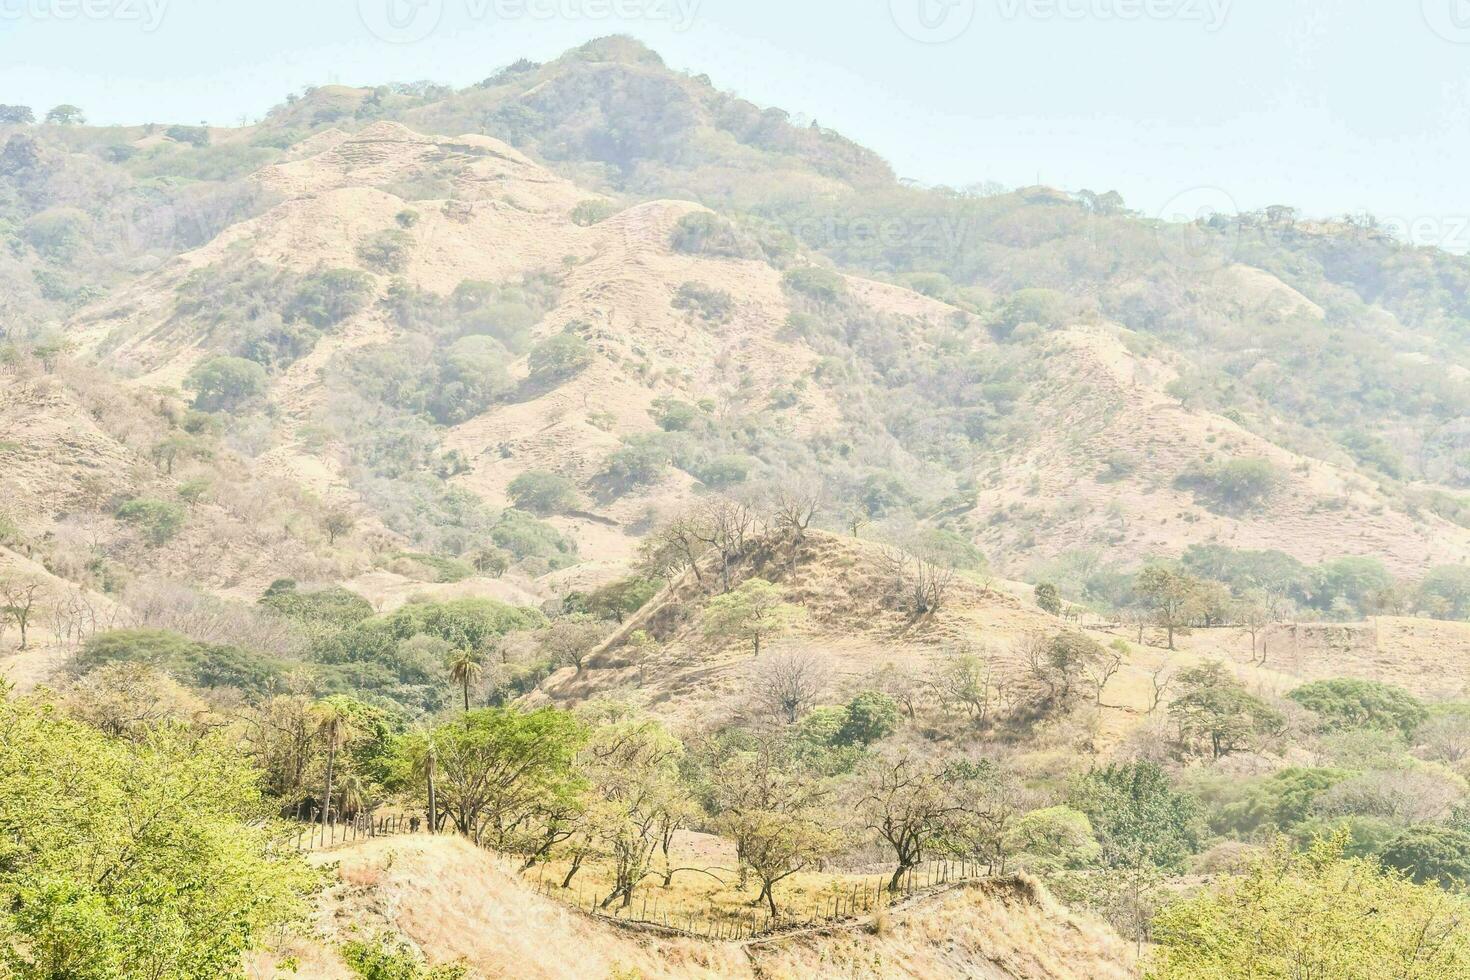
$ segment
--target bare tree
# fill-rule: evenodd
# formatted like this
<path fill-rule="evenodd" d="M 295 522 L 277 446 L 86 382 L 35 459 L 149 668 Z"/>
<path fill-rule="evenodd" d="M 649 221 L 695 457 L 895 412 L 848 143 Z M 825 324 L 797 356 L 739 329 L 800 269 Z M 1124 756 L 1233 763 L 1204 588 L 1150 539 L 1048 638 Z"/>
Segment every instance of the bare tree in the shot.
<path fill-rule="evenodd" d="M 749 539 L 755 527 L 755 515 L 751 507 L 744 501 L 729 497 L 713 497 L 702 505 L 690 530 L 694 539 L 716 553 L 720 561 L 721 591 L 728 592 L 732 587 L 731 572 L 737 562 L 745 555 Z"/>
<path fill-rule="evenodd" d="M 1095 705 L 1101 706 L 1104 689 L 1111 679 L 1121 668 L 1127 648 L 1123 641 L 1116 641 L 1113 645 L 1102 649 L 1098 656 L 1084 662 L 1083 668 L 1093 688 Z"/>
<path fill-rule="evenodd" d="M 28 646 L 28 631 L 31 619 L 37 603 L 46 593 L 43 583 L 38 579 L 28 576 L 13 575 L 0 578 L 0 614 L 16 623 L 20 632 L 20 650 L 26 650 Z"/>
<path fill-rule="evenodd" d="M 810 652 L 789 652 L 768 658 L 751 679 L 751 691 L 755 703 L 788 724 L 794 724 L 802 714 L 817 704 L 825 691 L 830 679 L 830 669 L 825 658 Z"/>
<path fill-rule="evenodd" d="M 927 681 L 936 698 L 947 710 L 960 709 L 977 725 L 985 725 L 989 718 L 995 691 L 993 662 L 989 655 L 978 655 L 967 648 L 951 648 L 942 652 L 931 665 L 927 675 Z"/>
<path fill-rule="evenodd" d="M 667 577 L 675 575 L 688 569 L 693 571 L 698 582 L 703 583 L 703 577 L 698 562 L 709 548 L 696 532 L 697 522 L 692 514 L 682 514 L 655 531 L 643 544 L 641 550 L 641 564 L 644 572 L 653 577 Z"/>
<path fill-rule="evenodd" d="M 1151 715 L 1155 714 L 1162 703 L 1174 678 L 1171 661 L 1165 660 L 1150 672 L 1151 689 L 1150 698 L 1150 705 L 1147 713 Z"/>
<path fill-rule="evenodd" d="M 888 545 L 880 551 L 879 560 L 881 569 L 889 579 L 892 593 L 905 608 L 916 618 L 938 611 L 943 604 L 955 577 L 955 569 L 924 549 Z"/>
<path fill-rule="evenodd" d="M 797 542 L 804 540 L 805 535 L 821 506 L 824 495 L 822 485 L 813 481 L 798 479 L 778 480 L 770 500 L 771 522 L 776 532 Z"/>

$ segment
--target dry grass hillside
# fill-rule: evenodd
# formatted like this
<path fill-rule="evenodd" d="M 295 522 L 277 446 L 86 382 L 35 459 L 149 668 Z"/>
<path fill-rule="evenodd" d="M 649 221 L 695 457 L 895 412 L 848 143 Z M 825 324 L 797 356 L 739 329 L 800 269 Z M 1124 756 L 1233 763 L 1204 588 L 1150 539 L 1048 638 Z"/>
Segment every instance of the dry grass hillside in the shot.
<path fill-rule="evenodd" d="M 754 694 L 774 657 L 797 652 L 816 655 L 826 669 L 822 703 L 839 703 L 863 687 L 883 687 L 896 678 L 924 724 L 947 724 L 925 681 L 944 654 L 962 649 L 991 659 L 999 676 L 1021 681 L 1028 671 L 1018 648 L 1028 636 L 1079 628 L 1106 647 L 1121 641 L 1127 649 L 1120 670 L 1106 682 L 1099 706 L 1079 714 L 1093 750 L 1103 755 L 1162 717 L 1151 713 L 1154 679 L 1209 661 L 1222 661 L 1253 691 L 1276 698 L 1309 681 L 1351 676 L 1399 685 L 1431 701 L 1470 694 L 1470 624 L 1385 616 L 1362 624 L 1275 624 L 1261 631 L 1254 658 L 1250 634 L 1238 627 L 1199 629 L 1179 635 L 1171 652 L 1160 629 L 1147 627 L 1140 643 L 1137 628 L 1107 623 L 1092 615 L 1065 623 L 1037 608 L 1026 586 L 968 572 L 956 578 L 939 610 L 919 619 L 883 601 L 889 581 L 882 544 L 812 531 L 794 553 L 758 548 L 737 571 L 734 581 L 757 575 L 779 584 L 784 600 L 805 610 L 788 633 L 764 641 L 759 659 L 753 657 L 750 643 L 720 641 L 704 635 L 704 608 L 718 585 L 708 570 L 702 584 L 688 572 L 619 629 L 579 672 L 568 667 L 547 680 L 534 698 L 569 704 L 612 695 L 646 707 L 680 729 L 697 730 L 726 723 L 758 723 Z M 626 641 L 641 629 L 660 641 L 656 651 L 642 656 Z"/>
<path fill-rule="evenodd" d="M 317 862 L 335 865 L 334 881 L 315 923 L 315 937 L 253 963 L 253 977 L 270 977 L 281 956 L 295 956 L 302 978 L 351 978 L 335 947 L 344 940 L 389 935 L 406 941 L 432 963 L 464 962 L 473 978 L 682 978 L 933 978 L 968 977 L 998 980 L 1038 980 L 1063 977 L 1120 978 L 1133 976 L 1130 947 L 1101 925 L 1058 908 L 1032 885 L 1008 880 L 962 888 L 889 911 L 882 922 L 745 942 L 710 942 L 628 930 L 592 918 L 527 890 L 486 854 L 461 838 L 386 838 L 317 856 Z"/>
<path fill-rule="evenodd" d="M 444 296 L 466 281 L 502 283 L 549 272 L 560 282 L 557 299 L 532 332 L 539 339 L 579 324 L 597 356 L 589 367 L 569 382 L 502 402 L 442 432 L 443 449 L 463 454 L 471 468 L 454 481 L 494 506 L 505 505 L 508 483 L 527 469 L 550 469 L 574 480 L 590 503 L 587 511 L 551 519 L 595 564 L 591 578 L 605 578 L 629 557 L 650 516 L 674 511 L 702 489 L 691 475 L 672 468 L 660 482 L 610 498 L 597 483 L 605 460 L 626 436 L 655 430 L 649 410 L 658 397 L 716 400 L 718 414 L 760 404 L 779 389 L 800 392 L 780 421 L 793 439 L 816 440 L 838 436 L 845 411 L 839 392 L 811 379 L 820 357 L 807 343 L 781 329 L 793 307 L 779 270 L 762 261 L 679 253 L 669 241 L 678 220 L 699 206 L 670 200 L 639 204 L 594 224 L 572 220 L 576 205 L 597 198 L 490 136 L 422 136 L 397 123 L 377 122 L 354 133 L 324 130 L 251 178 L 277 204 L 80 313 L 75 328 L 91 356 L 144 389 L 179 386 L 190 368 L 213 351 L 189 320 L 175 315 L 178 291 L 192 272 L 242 258 L 301 273 L 336 267 L 366 270 L 381 301 L 395 280 Z M 1192 542 L 1279 548 L 1307 562 L 1345 554 L 1376 554 L 1402 573 L 1470 556 L 1470 532 L 1425 512 L 1412 516 L 1354 471 L 1300 457 L 1222 417 L 1183 407 L 1165 389 L 1176 367 L 1134 350 L 1124 330 L 1103 324 L 1060 330 L 1034 341 L 1022 402 L 1041 423 L 976 465 L 975 507 L 952 517 L 1002 569 L 1017 575 L 1039 556 L 1084 547 L 1123 562 L 1176 553 Z M 330 501 L 357 501 L 342 470 L 343 453 L 312 429 L 330 399 L 325 377 L 343 353 L 388 344 L 399 332 L 381 303 L 372 303 L 331 330 L 271 381 L 275 431 L 253 466 Z M 1190 466 L 1244 457 L 1270 459 L 1285 481 L 1263 506 L 1238 513 L 1217 513 L 1174 482 Z M 929 328 L 963 314 L 901 287 L 848 277 L 853 302 L 904 324 L 911 357 L 925 356 Z M 1309 302 L 1261 270 L 1231 266 L 1216 285 L 1239 304 L 1280 314 L 1321 315 Z M 407 209 L 416 214 L 400 269 L 390 274 L 364 267 L 358 251 Z M 710 322 L 671 301 L 691 281 L 725 292 L 734 300 L 722 322 Z M 977 351 L 1002 356 L 983 331 L 969 331 Z M 1103 482 L 1105 463 L 1126 459 L 1127 476 Z M 513 380 L 526 377 L 523 358 L 508 366 Z"/>

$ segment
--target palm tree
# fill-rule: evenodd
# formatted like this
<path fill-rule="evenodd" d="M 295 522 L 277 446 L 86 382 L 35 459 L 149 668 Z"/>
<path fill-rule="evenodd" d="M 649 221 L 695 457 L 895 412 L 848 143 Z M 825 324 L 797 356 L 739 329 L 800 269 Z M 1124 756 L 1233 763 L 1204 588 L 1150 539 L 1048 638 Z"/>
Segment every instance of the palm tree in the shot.
<path fill-rule="evenodd" d="M 357 734 L 350 705 L 346 700 L 338 697 L 327 697 L 313 705 L 312 712 L 317 724 L 317 731 L 326 739 L 328 755 L 325 777 L 325 788 L 322 811 L 322 826 L 326 827 L 331 806 L 336 753 Z"/>
<path fill-rule="evenodd" d="M 427 790 L 428 827 L 430 833 L 437 833 L 437 807 L 436 790 L 437 746 L 432 731 L 422 730 L 415 733 L 409 748 L 409 758 L 415 775 L 421 775 L 427 780 Z"/>
<path fill-rule="evenodd" d="M 483 656 L 478 652 L 465 647 L 452 652 L 448 665 L 452 681 L 462 686 L 465 713 L 469 711 L 469 685 L 483 673 Z"/>

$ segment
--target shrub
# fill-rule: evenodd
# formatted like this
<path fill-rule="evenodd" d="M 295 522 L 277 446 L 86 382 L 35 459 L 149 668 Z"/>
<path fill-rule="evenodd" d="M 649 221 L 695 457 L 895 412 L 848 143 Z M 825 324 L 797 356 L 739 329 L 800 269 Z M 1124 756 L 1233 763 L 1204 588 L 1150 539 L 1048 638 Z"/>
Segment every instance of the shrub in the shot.
<path fill-rule="evenodd" d="M 574 332 L 563 332 L 533 345 L 528 358 L 531 380 L 538 384 L 548 384 L 561 382 L 570 379 L 588 367 L 593 361 L 592 351 L 585 340 Z"/>
<path fill-rule="evenodd" d="M 576 224 L 583 227 L 590 227 L 600 223 L 618 212 L 618 208 L 613 202 L 600 199 L 589 199 L 579 203 L 571 212 L 571 220 Z"/>
<path fill-rule="evenodd" d="M 360 261 L 369 268 L 381 273 L 402 273 L 407 267 L 411 254 L 413 239 L 406 231 L 399 229 L 385 229 L 374 234 L 358 246 L 356 253 Z"/>
<path fill-rule="evenodd" d="M 789 270 L 782 279 L 787 288 L 822 303 L 834 303 L 847 296 L 847 282 L 838 272 L 818 266 L 804 266 Z"/>
<path fill-rule="evenodd" d="M 509 484 L 508 491 L 517 508 L 541 515 L 559 514 L 575 508 L 578 502 L 577 494 L 573 483 L 565 477 L 547 471 L 530 470 L 517 477 Z"/>
<path fill-rule="evenodd" d="M 267 373 L 261 365 L 245 358 L 226 356 L 213 358 L 195 366 L 186 377 L 185 388 L 195 392 L 194 407 L 202 411 L 231 411 L 262 394 L 267 387 Z"/>
<path fill-rule="evenodd" d="M 622 491 L 655 483 L 661 479 L 669 462 L 669 453 L 661 440 L 647 436 L 633 436 L 627 438 L 623 447 L 610 454 L 605 465 L 605 475 L 609 482 Z"/>
<path fill-rule="evenodd" d="M 898 703 L 890 695 L 875 691 L 863 691 L 854 696 L 846 706 L 844 719 L 833 740 L 838 745 L 869 745 L 885 738 L 896 730 L 899 717 Z"/>
<path fill-rule="evenodd" d="M 727 220 L 713 213 L 700 211 L 687 214 L 679 220 L 671 234 L 671 247 L 680 253 L 742 259 L 755 259 L 761 257 L 761 248 Z"/>
<path fill-rule="evenodd" d="M 1444 826 L 1423 825 L 1407 829 L 1385 848 L 1381 857 L 1386 866 L 1400 870 L 1418 883 L 1432 882 L 1447 888 L 1462 889 L 1470 886 L 1470 830 Z"/>
<path fill-rule="evenodd" d="M 1284 476 L 1272 461 L 1262 458 L 1242 458 L 1211 465 L 1199 465 L 1191 468 L 1181 475 L 1178 482 L 1181 486 L 1192 489 L 1213 508 L 1229 512 L 1242 512 L 1260 507 L 1274 494 L 1284 481 Z"/>
<path fill-rule="evenodd" d="M 494 544 L 512 554 L 519 560 L 536 557 L 545 559 L 552 570 L 566 567 L 575 561 L 577 551 L 575 543 L 565 538 L 554 528 L 519 510 L 511 509 L 503 512 L 491 529 L 491 537 Z"/>
<path fill-rule="evenodd" d="M 1367 729 L 1395 731 L 1407 738 L 1430 716 L 1420 701 L 1403 689 L 1374 681 L 1351 679 L 1332 679 L 1306 684 L 1290 692 L 1288 698 L 1316 713 L 1325 729 Z"/>
<path fill-rule="evenodd" d="M 288 318 L 301 318 L 321 329 L 330 328 L 365 308 L 371 300 L 374 286 L 370 277 L 360 271 L 348 269 L 331 269 L 306 277 L 284 312 Z"/>
<path fill-rule="evenodd" d="M 699 282 L 684 282 L 676 292 L 671 304 L 674 308 L 692 312 L 709 322 L 725 322 L 729 318 L 734 306 L 733 299 L 729 293 Z"/>
<path fill-rule="evenodd" d="M 182 507 L 176 503 L 149 498 L 136 498 L 122 504 L 114 514 L 119 520 L 142 529 L 152 544 L 161 545 L 172 539 L 182 529 L 185 519 L 185 513 Z"/>

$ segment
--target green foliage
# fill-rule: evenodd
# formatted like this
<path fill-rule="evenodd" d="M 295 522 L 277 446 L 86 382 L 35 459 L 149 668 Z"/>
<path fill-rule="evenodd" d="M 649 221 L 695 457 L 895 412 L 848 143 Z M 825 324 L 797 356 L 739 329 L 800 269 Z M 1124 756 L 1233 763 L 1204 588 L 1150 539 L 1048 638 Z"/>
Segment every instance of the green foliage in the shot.
<path fill-rule="evenodd" d="M 671 245 L 675 251 L 687 254 L 740 259 L 756 259 L 764 257 L 760 246 L 723 217 L 707 211 L 697 211 L 683 216 L 676 224 L 671 234 Z"/>
<path fill-rule="evenodd" d="M 575 542 L 565 537 L 553 527 L 520 510 L 511 509 L 503 512 L 491 528 L 490 535 L 493 543 L 522 561 L 533 558 L 543 559 L 551 571 L 566 567 L 576 562 L 577 550 Z"/>
<path fill-rule="evenodd" d="M 1051 615 L 1059 615 L 1063 607 L 1059 591 L 1055 585 L 1047 582 L 1041 582 L 1036 585 L 1034 592 L 1035 600 L 1039 608 Z"/>
<path fill-rule="evenodd" d="M 1137 870 L 1153 868 L 1176 874 L 1184 868 L 1188 857 L 1199 850 L 1202 830 L 1198 803 L 1194 798 L 1174 791 L 1162 769 L 1153 763 L 1136 762 L 1096 769 L 1078 781 L 1070 793 L 1069 805 L 1088 817 L 1101 846 L 1100 860 L 1107 866 Z"/>
<path fill-rule="evenodd" d="M 623 446 L 609 455 L 605 464 L 604 477 L 613 488 L 621 492 L 655 483 L 662 479 L 670 462 L 670 453 L 666 442 L 651 433 L 625 437 Z"/>
<path fill-rule="evenodd" d="M 150 977 L 178 980 L 197 977 L 244 977 L 243 956 L 279 928 L 303 923 L 307 910 L 304 899 L 317 880 L 290 847 L 274 846 L 255 772 L 222 736 L 163 730 L 137 740 L 113 739 L 62 717 L 53 707 L 39 702 L 0 700 L 0 871 L 0 973 L 18 978 L 70 977 L 80 980 Z"/>
<path fill-rule="evenodd" d="M 1020 290 L 1011 295 L 1000 311 L 995 327 L 1000 336 L 1010 336 L 1019 328 L 1029 325 L 1046 330 L 1056 329 L 1067 325 L 1067 320 L 1070 313 L 1069 303 L 1061 293 L 1048 288 L 1030 288 Z"/>
<path fill-rule="evenodd" d="M 308 276 L 303 280 L 284 312 L 289 319 L 302 319 L 321 329 L 328 329 L 366 308 L 372 297 L 374 288 L 371 279 L 359 271 L 347 269 L 328 269 Z"/>
<path fill-rule="evenodd" d="M 899 719 L 899 705 L 890 695 L 876 691 L 861 691 L 847 703 L 842 723 L 831 741 L 839 745 L 870 745 L 887 737 L 896 730 Z"/>
<path fill-rule="evenodd" d="M 1419 605 L 1432 615 L 1446 619 L 1463 620 L 1470 619 L 1470 568 L 1463 565 L 1449 565 L 1432 568 L 1422 579 L 1419 586 Z"/>
<path fill-rule="evenodd" d="M 1197 465 L 1180 475 L 1179 484 L 1192 489 L 1213 508 L 1226 513 L 1240 513 L 1257 509 L 1266 503 L 1286 479 L 1274 462 L 1263 458 L 1237 458 L 1218 463 Z"/>
<path fill-rule="evenodd" d="M 260 605 L 276 612 L 316 633 L 345 630 L 373 616 L 374 611 L 370 601 L 340 585 L 308 591 L 300 591 L 293 580 L 280 580 L 271 584 L 259 601 Z"/>
<path fill-rule="evenodd" d="M 1153 980 L 1188 980 L 1247 976 L 1272 980 L 1312 976 L 1363 979 L 1394 976 L 1453 977 L 1470 975 L 1470 933 L 1460 925 L 1470 914 L 1470 903 L 1431 885 L 1416 885 L 1366 859 L 1343 859 L 1341 840 L 1319 841 L 1303 854 L 1279 846 L 1243 876 L 1230 878 L 1204 892 L 1166 907 L 1154 922 L 1157 947 L 1145 974 Z"/>
<path fill-rule="evenodd" d="M 185 684 L 202 689 L 233 688 L 253 697 L 263 695 L 286 671 L 285 665 L 278 660 L 234 646 L 199 643 L 169 631 L 149 629 L 103 631 L 89 639 L 73 663 L 73 670 L 83 674 L 109 663 L 122 662 L 149 664 Z"/>
<path fill-rule="evenodd" d="M 749 578 L 731 591 L 714 597 L 707 604 L 704 613 L 704 632 L 710 638 L 720 640 L 742 640 L 752 643 L 754 655 L 758 658 L 763 640 L 783 634 L 801 614 L 800 607 L 785 603 L 781 587 L 763 579 Z"/>
<path fill-rule="evenodd" d="M 1327 730 L 1367 729 L 1397 732 L 1408 739 L 1429 716 L 1428 711 L 1420 701 L 1403 689 L 1374 681 L 1343 678 L 1313 682 L 1296 688 L 1286 696 L 1314 712 Z"/>
<path fill-rule="evenodd" d="M 528 363 L 531 381 L 539 385 L 550 385 L 565 382 L 590 366 L 593 360 L 591 348 L 583 338 L 574 332 L 563 332 L 537 343 L 529 352 Z"/>
<path fill-rule="evenodd" d="M 1373 595 L 1392 586 L 1393 577 L 1378 559 L 1363 557 L 1346 557 L 1323 563 L 1313 574 L 1313 605 L 1326 611 L 1344 603 L 1354 610 L 1365 611 Z"/>
<path fill-rule="evenodd" d="M 371 270 L 385 274 L 403 273 L 407 269 L 413 246 L 413 237 L 400 227 L 377 232 L 361 243 L 356 250 L 357 258 Z"/>
<path fill-rule="evenodd" d="M 847 296 L 847 284 L 845 279 L 835 271 L 817 266 L 802 266 L 789 270 L 785 275 L 783 281 L 787 288 L 819 303 L 835 303 Z"/>
<path fill-rule="evenodd" d="M 1018 818 L 1005 837 L 1005 847 L 1017 855 L 1026 866 L 1039 870 L 1048 870 L 1083 867 L 1097 860 L 1102 855 L 1102 848 L 1094 834 L 1091 822 L 1084 813 L 1066 806 L 1054 806 L 1028 812 Z"/>
<path fill-rule="evenodd" d="M 179 143 L 186 143 L 197 148 L 208 146 L 211 140 L 211 136 L 208 128 L 204 126 L 173 125 L 167 128 L 164 133 L 167 138 Z"/>
<path fill-rule="evenodd" d="M 674 308 L 688 311 L 711 323 L 724 323 L 733 311 L 734 302 L 729 293 L 700 282 L 684 282 L 676 292 L 671 302 Z"/>
<path fill-rule="evenodd" d="M 1170 705 L 1170 717 L 1178 727 L 1181 740 L 1190 749 L 1205 744 L 1216 759 L 1245 747 L 1255 738 L 1275 732 L 1284 724 L 1284 717 L 1247 689 L 1221 662 L 1211 662 L 1180 672 L 1177 681 L 1181 692 Z"/>
<path fill-rule="evenodd" d="M 1434 883 L 1446 888 L 1464 890 L 1470 887 L 1470 829 L 1430 825 L 1421 825 L 1408 829 L 1387 845 L 1381 856 L 1384 865 L 1400 871 L 1419 884 Z"/>
<path fill-rule="evenodd" d="M 120 505 L 114 514 L 119 521 L 141 528 L 153 545 L 163 545 L 176 536 L 186 522 L 183 508 L 176 503 L 148 498 L 135 498 Z"/>
<path fill-rule="evenodd" d="M 190 371 L 184 382 L 185 388 L 195 392 L 194 408 L 207 412 L 233 411 L 263 394 L 267 385 L 267 373 L 259 363 L 240 357 L 222 356 L 203 361 Z"/>
<path fill-rule="evenodd" d="M 1245 838 L 1260 832 L 1290 832 L 1308 820 L 1319 796 L 1353 776 L 1353 772 L 1337 769 L 1291 767 L 1245 783 L 1233 778 L 1224 781 L 1225 798 L 1217 801 L 1210 818 L 1212 830 Z"/>
<path fill-rule="evenodd" d="M 356 975 L 364 980 L 462 980 L 469 975 L 467 966 L 458 963 L 429 967 L 408 943 L 385 933 L 371 940 L 354 939 L 343 943 L 341 948 L 343 959 Z"/>
<path fill-rule="evenodd" d="M 615 620 L 621 624 L 626 617 L 637 612 L 663 588 L 665 583 L 662 579 L 635 576 L 612 582 L 596 590 L 586 598 L 587 612 L 603 620 Z"/>
<path fill-rule="evenodd" d="M 578 499 L 574 484 L 564 476 L 543 470 L 528 470 L 511 481 L 508 487 L 509 495 L 517 508 L 542 516 L 564 513 L 577 507 Z"/>
<path fill-rule="evenodd" d="M 617 206 L 612 202 L 600 199 L 588 199 L 575 206 L 570 216 L 574 224 L 583 227 L 590 227 L 600 223 L 618 212 Z"/>

